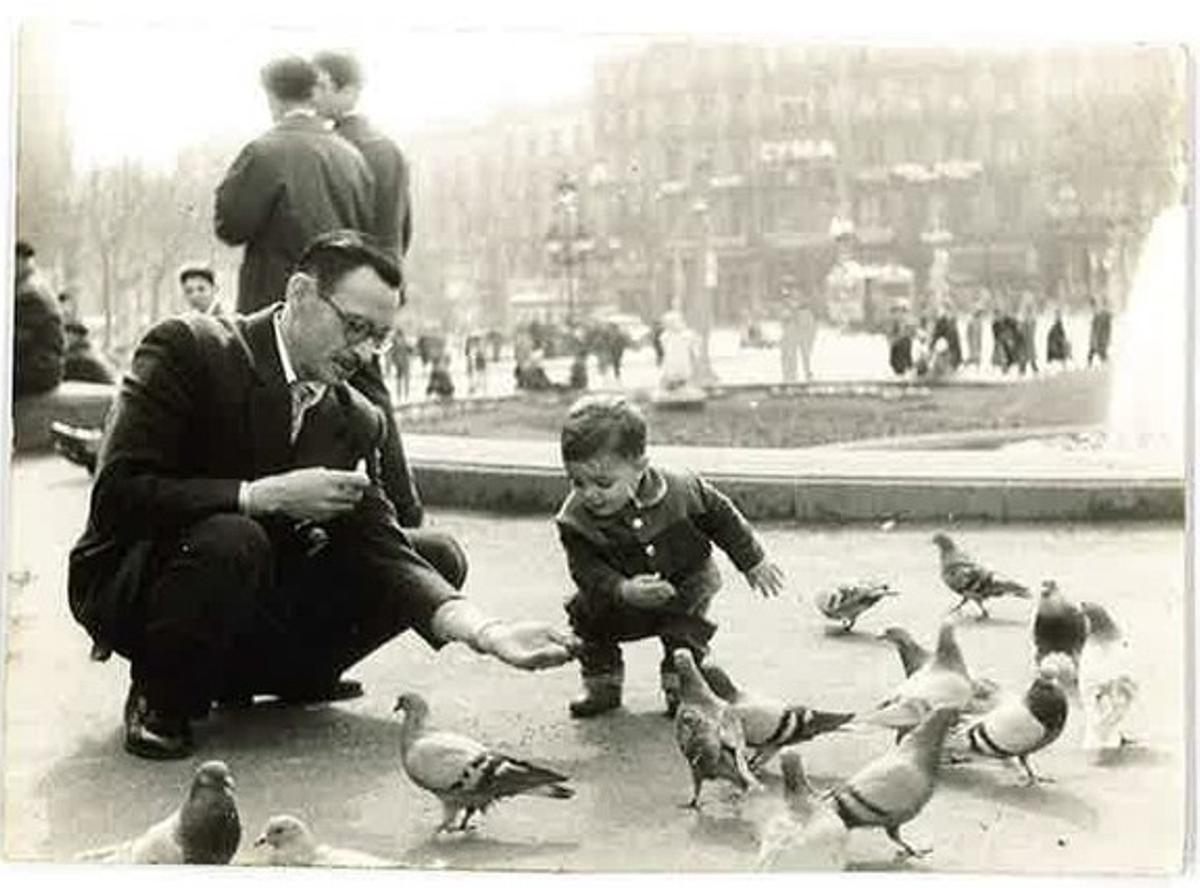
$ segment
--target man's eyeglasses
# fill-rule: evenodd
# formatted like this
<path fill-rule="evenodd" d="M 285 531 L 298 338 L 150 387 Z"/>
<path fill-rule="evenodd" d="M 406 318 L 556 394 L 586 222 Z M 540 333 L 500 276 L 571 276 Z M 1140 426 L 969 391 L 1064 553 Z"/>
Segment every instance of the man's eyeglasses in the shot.
<path fill-rule="evenodd" d="M 369 342 L 373 353 L 379 355 L 387 353 L 393 341 L 394 331 L 390 328 L 384 328 L 359 315 L 345 311 L 327 295 L 318 292 L 319 297 L 332 308 L 341 323 L 346 341 L 352 349 L 365 342 Z"/>

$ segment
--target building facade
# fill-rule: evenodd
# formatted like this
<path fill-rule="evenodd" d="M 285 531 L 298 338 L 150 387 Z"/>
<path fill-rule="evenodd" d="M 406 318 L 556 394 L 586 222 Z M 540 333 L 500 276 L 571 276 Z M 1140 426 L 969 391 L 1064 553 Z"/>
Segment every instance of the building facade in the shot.
<path fill-rule="evenodd" d="M 996 50 L 760 45 L 682 41 L 661 43 L 596 62 L 591 94 L 575 104 L 502 115 L 470 131 L 447 131 L 413 143 L 419 216 L 417 253 L 435 292 L 469 291 L 479 317 L 504 325 L 514 304 L 559 305 L 559 317 L 612 308 L 653 318 L 671 306 L 683 309 L 694 323 L 735 323 L 771 314 L 784 277 L 819 299 L 840 251 L 865 264 L 899 266 L 911 273 L 918 302 L 935 282 L 944 290 L 1031 288 L 1053 298 L 1081 301 L 1104 291 L 1118 301 L 1148 222 L 1177 190 L 1170 164 L 1185 133 L 1182 54 L 1152 48 Z M 559 197 L 565 176 L 573 185 L 570 225 Z"/>

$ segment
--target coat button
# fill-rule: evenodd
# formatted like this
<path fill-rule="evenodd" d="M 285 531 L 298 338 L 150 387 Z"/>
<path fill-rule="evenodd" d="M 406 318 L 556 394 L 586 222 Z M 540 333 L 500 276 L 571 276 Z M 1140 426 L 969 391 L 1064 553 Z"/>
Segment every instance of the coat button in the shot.
<path fill-rule="evenodd" d="M 653 557 L 655 555 L 656 549 L 653 543 L 645 545 L 645 553 L 649 556 Z"/>
<path fill-rule="evenodd" d="M 641 529 L 644 525 L 644 520 L 639 516 L 632 518 L 631 522 L 631 526 L 635 529 Z"/>

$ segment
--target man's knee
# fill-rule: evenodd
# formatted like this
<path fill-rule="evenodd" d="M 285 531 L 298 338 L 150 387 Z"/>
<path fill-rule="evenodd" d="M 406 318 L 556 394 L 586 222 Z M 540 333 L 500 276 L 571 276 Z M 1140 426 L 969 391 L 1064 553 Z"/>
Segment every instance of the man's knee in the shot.
<path fill-rule="evenodd" d="M 201 520 L 186 531 L 180 542 L 181 553 L 203 559 L 212 559 L 238 570 L 259 570 L 272 563 L 273 551 L 269 537 L 261 524 L 252 518 L 240 514 L 222 513 Z"/>
<path fill-rule="evenodd" d="M 465 551 L 455 538 L 444 532 L 427 529 L 411 529 L 405 531 L 415 551 L 431 564 L 446 581 L 456 589 L 461 589 L 465 583 L 468 570 L 468 563 Z"/>

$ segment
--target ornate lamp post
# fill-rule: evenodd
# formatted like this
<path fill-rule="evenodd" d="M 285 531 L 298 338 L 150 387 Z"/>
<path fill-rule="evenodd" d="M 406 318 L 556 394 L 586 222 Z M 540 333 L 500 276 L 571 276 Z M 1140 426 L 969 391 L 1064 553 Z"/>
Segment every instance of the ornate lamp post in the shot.
<path fill-rule="evenodd" d="M 576 282 L 575 269 L 582 266 L 592 247 L 592 241 L 579 221 L 578 188 L 574 180 L 564 173 L 555 186 L 555 210 L 556 218 L 546 238 L 546 249 L 549 259 L 562 266 L 568 326 L 575 323 Z"/>

